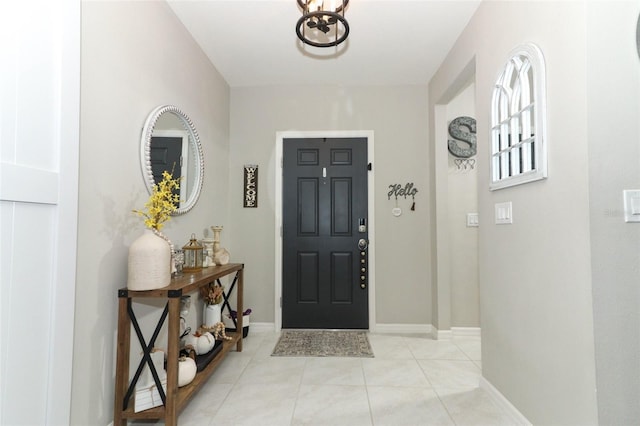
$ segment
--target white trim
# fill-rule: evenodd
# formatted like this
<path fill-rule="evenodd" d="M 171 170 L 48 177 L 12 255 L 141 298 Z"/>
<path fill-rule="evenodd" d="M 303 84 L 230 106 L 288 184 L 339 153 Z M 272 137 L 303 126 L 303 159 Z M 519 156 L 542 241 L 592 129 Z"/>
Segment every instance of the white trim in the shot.
<path fill-rule="evenodd" d="M 7 201 L 56 205 L 59 201 L 59 171 L 45 170 L 29 166 L 6 162 L 0 162 L 0 201 Z"/>
<path fill-rule="evenodd" d="M 250 326 L 250 332 L 260 333 L 263 332 L 272 332 L 276 331 L 274 323 L 266 322 L 251 322 L 249 328 Z"/>
<path fill-rule="evenodd" d="M 514 48 L 510 53 L 496 81 L 491 100 L 491 128 L 489 160 L 490 167 L 489 180 L 489 189 L 492 191 L 539 180 L 546 179 L 548 175 L 547 162 L 547 148 L 548 144 L 546 126 L 547 115 L 546 98 L 546 69 L 544 56 L 540 48 L 535 43 L 525 43 Z M 506 73 L 513 70 L 513 59 L 523 56 L 529 60 L 533 78 L 533 93 L 534 99 L 529 101 L 533 110 L 534 122 L 532 126 L 532 131 L 535 136 L 535 146 L 534 150 L 535 162 L 535 170 L 524 170 L 512 176 L 498 178 L 494 157 L 498 150 L 496 143 L 494 130 L 506 117 L 497 117 L 499 113 L 497 103 L 498 93 L 505 93 L 498 89 L 503 88 L 503 80 Z M 509 120 L 517 113 L 509 109 Z M 509 98 L 519 94 L 515 92 L 506 94 Z"/>
<path fill-rule="evenodd" d="M 432 327 L 432 335 L 434 339 L 441 340 L 449 340 L 453 338 L 460 337 L 481 337 L 481 327 L 452 327 L 448 330 L 439 330 L 435 327 Z"/>
<path fill-rule="evenodd" d="M 434 275 L 436 290 L 436 296 L 432 303 L 433 308 L 437 313 L 437 323 L 439 327 L 448 328 L 451 324 L 451 299 L 450 266 L 451 262 L 450 255 L 450 246 L 451 238 L 449 234 L 450 227 L 449 222 L 450 218 L 447 193 L 449 176 L 448 171 L 448 151 L 445 144 L 435 144 L 434 150 L 436 159 L 434 164 L 435 198 L 435 233 L 436 243 Z M 447 109 L 447 105 L 435 105 L 434 110 L 435 140 L 442 140 L 446 141 L 448 136 Z M 448 338 L 438 335 L 438 331 L 435 327 L 433 339 Z"/>
<path fill-rule="evenodd" d="M 529 426 L 533 424 L 496 388 L 484 377 L 480 378 L 479 386 L 486 391 L 493 402 L 513 420 L 513 425 L 525 425 Z"/>
<path fill-rule="evenodd" d="M 375 332 L 383 334 L 386 333 L 402 333 L 423 334 L 427 334 L 432 335 L 433 331 L 433 326 L 430 324 L 376 324 L 375 328 Z"/>
<path fill-rule="evenodd" d="M 282 178 L 283 138 L 317 138 L 321 137 L 336 138 L 367 138 L 367 161 L 374 165 L 373 171 L 368 172 L 368 221 L 369 233 L 368 266 L 369 270 L 368 287 L 369 331 L 376 331 L 375 319 L 376 317 L 375 306 L 375 195 L 374 131 L 283 131 L 276 133 L 275 166 L 275 256 L 275 291 L 274 308 L 275 330 L 280 331 L 282 323 L 282 310 L 281 306 L 282 288 L 282 237 L 281 233 L 282 225 Z"/>
<path fill-rule="evenodd" d="M 432 333 L 433 338 L 437 340 L 450 340 L 453 338 L 453 334 L 451 330 L 438 330 L 438 329 L 434 327 L 434 329 Z"/>
<path fill-rule="evenodd" d="M 453 337 L 476 337 L 481 338 L 481 327 L 452 327 L 451 332 Z"/>
<path fill-rule="evenodd" d="M 0 294 L 0 310 L 10 304 L 14 310 L 22 291 L 11 294 L 12 290 L 30 288 L 49 295 L 47 303 L 38 304 L 37 321 L 44 321 L 33 325 L 39 329 L 38 357 L 24 357 L 18 366 L 10 362 L 21 357 L 14 352 L 31 342 L 30 336 L 22 336 L 11 326 L 17 317 L 7 321 L 10 310 L 4 310 L 0 316 L 0 383 L 0 419 L 21 419 L 24 423 L 38 422 L 55 425 L 70 424 L 74 343 L 74 327 L 78 214 L 78 176 L 80 129 L 80 90 L 81 4 L 75 0 L 65 0 L 54 6 L 42 8 L 43 15 L 36 20 L 41 31 L 33 32 L 21 25 L 23 20 L 29 17 L 31 4 L 16 1 L 12 25 L 1 27 L 3 56 L 11 65 L 0 83 L 0 91 L 7 95 L 2 99 L 3 123 L 9 125 L 3 130 L 0 196 L 1 211 L 9 213 L 0 220 L 3 233 L 2 249 L 9 248 L 3 254 L 0 264 L 3 279 Z M 6 369 L 27 370 L 33 361 L 45 360 L 46 366 L 39 362 L 37 371 L 45 372 L 34 385 L 14 375 L 5 378 Z M 28 269 L 34 250 L 25 248 L 34 235 L 37 239 L 36 258 L 39 272 L 46 271 L 47 278 L 43 280 L 40 272 L 32 277 L 17 273 Z M 20 132 L 25 127 L 22 120 L 46 121 L 46 125 L 37 132 Z M 31 53 L 17 53 L 44 37 L 50 37 Z M 36 110 L 28 111 L 21 107 L 44 97 Z M 43 150 L 49 157 L 45 162 L 41 155 L 29 156 L 36 150 Z M 28 225 L 28 219 L 35 217 L 43 219 L 43 223 Z M 21 403 L 8 407 L 7 402 L 17 400 Z M 7 390 L 14 394 L 12 398 L 7 398 Z M 15 152 L 16 145 L 25 148 Z M 10 34 L 7 44 L 5 34 Z"/>
<path fill-rule="evenodd" d="M 434 327 L 430 324 L 375 324 L 375 333 L 382 334 L 392 334 L 396 333 L 413 334 L 428 334 L 433 336 Z M 273 322 L 251 322 L 250 327 L 250 332 L 260 333 L 269 332 L 278 332 L 280 331 Z M 374 332 L 370 328 L 369 332 Z"/>

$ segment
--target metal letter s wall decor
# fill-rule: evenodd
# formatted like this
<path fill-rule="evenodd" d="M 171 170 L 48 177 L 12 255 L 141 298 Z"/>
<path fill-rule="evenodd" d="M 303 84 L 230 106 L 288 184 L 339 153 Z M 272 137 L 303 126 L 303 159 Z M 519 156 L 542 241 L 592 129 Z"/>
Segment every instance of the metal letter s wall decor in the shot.
<path fill-rule="evenodd" d="M 258 205 L 258 165 L 244 165 L 244 184 L 243 189 L 244 197 L 244 202 L 243 207 L 248 208 L 256 208 Z"/>
<path fill-rule="evenodd" d="M 461 116 L 463 117 L 458 117 L 451 121 L 448 128 L 449 134 L 451 137 L 448 141 L 448 151 L 454 156 L 460 158 L 469 158 L 475 155 L 477 151 L 476 132 L 476 121 L 473 117 Z M 458 143 L 461 142 L 469 147 L 463 147 Z M 466 131 L 462 129 L 462 127 L 466 128 Z"/>

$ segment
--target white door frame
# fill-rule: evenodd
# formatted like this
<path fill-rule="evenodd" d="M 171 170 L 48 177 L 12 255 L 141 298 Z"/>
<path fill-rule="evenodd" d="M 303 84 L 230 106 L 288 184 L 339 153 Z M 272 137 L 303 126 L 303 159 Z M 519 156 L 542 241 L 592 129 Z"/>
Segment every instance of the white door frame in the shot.
<path fill-rule="evenodd" d="M 275 330 L 280 332 L 282 325 L 282 308 L 281 304 L 282 292 L 282 225 L 283 215 L 282 211 L 283 187 L 282 170 L 283 148 L 283 140 L 293 138 L 367 138 L 367 161 L 374 165 L 374 131 L 285 131 L 276 133 L 275 179 L 275 284 L 275 312 L 274 316 L 275 322 Z M 375 221 L 374 213 L 375 203 L 374 179 L 375 166 L 368 174 L 368 233 L 369 238 L 368 259 L 369 274 L 368 279 L 368 295 L 369 331 L 375 331 L 376 318 L 375 311 Z"/>
<path fill-rule="evenodd" d="M 0 225 L 2 236 L 0 263 L 0 424 L 39 424 L 62 425 L 70 424 L 71 410 L 76 274 L 80 125 L 80 97 L 81 3 L 75 0 L 37 4 L 40 12 L 34 17 L 31 2 L 15 2 L 2 8 L 9 18 L 0 24 L 0 50 L 7 65 L 0 80 L 2 127 L 0 163 Z"/>
<path fill-rule="evenodd" d="M 434 156 L 435 208 L 435 226 L 436 248 L 435 253 L 436 271 L 435 276 L 436 296 L 432 303 L 432 307 L 437 312 L 436 325 L 436 338 L 450 338 L 452 334 L 452 302 L 450 270 L 451 266 L 450 248 L 451 238 L 449 234 L 449 221 L 450 216 L 447 197 L 449 153 L 446 144 L 436 143 L 434 149 Z M 468 63 L 461 71 L 440 101 L 434 105 L 434 141 L 446 141 L 448 137 L 447 105 L 468 85 L 475 82 L 475 56 Z"/>

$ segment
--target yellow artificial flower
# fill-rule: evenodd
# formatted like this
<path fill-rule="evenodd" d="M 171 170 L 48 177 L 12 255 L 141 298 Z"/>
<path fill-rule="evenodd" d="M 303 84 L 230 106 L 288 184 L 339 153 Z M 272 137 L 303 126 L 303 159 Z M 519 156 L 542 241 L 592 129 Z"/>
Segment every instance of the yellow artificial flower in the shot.
<path fill-rule="evenodd" d="M 133 210 L 138 216 L 145 218 L 144 224 L 149 228 L 159 231 L 163 228 L 165 222 L 169 220 L 171 213 L 175 211 L 180 200 L 179 195 L 173 192 L 180 188 L 179 178 L 173 179 L 172 175 L 167 171 L 163 171 L 163 180 L 153 186 L 153 191 L 149 199 L 145 205 L 147 211 Z"/>

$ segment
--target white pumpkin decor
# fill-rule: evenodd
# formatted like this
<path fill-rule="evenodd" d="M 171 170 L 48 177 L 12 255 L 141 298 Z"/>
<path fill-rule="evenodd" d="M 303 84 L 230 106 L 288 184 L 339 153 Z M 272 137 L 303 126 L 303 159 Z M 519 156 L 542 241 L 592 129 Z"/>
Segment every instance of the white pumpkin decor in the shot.
<path fill-rule="evenodd" d="M 197 371 L 197 366 L 195 362 L 192 358 L 186 357 L 180 357 L 178 361 L 178 387 L 182 387 L 192 382 L 196 375 Z"/>
<path fill-rule="evenodd" d="M 215 345 L 215 338 L 210 332 L 206 332 L 199 335 L 191 334 L 185 337 L 184 342 L 185 346 L 190 345 L 195 351 L 196 355 L 200 355 L 205 354 L 211 351 Z"/>

